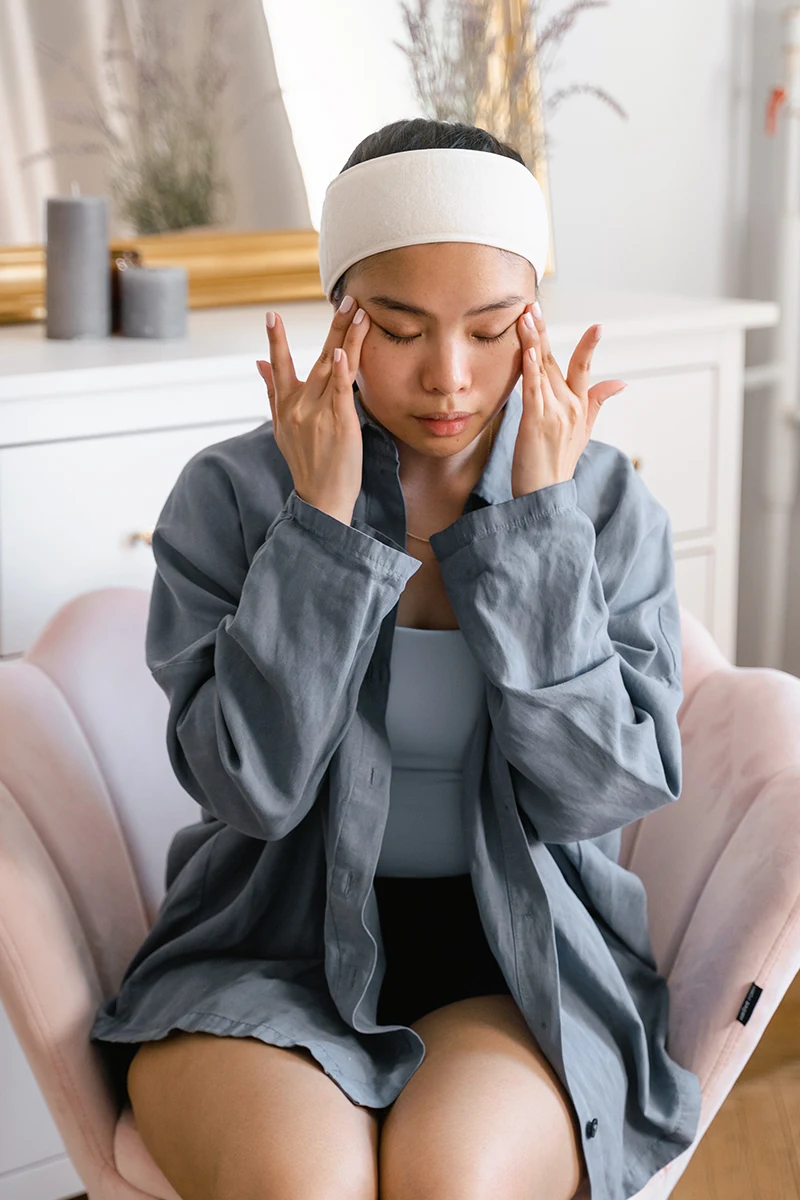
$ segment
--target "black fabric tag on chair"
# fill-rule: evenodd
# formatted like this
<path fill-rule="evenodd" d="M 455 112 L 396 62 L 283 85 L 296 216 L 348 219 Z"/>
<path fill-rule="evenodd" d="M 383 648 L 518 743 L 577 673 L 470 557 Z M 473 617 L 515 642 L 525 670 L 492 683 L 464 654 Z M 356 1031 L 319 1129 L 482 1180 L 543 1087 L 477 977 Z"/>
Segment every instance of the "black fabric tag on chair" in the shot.
<path fill-rule="evenodd" d="M 746 1025 L 758 1001 L 763 989 L 757 986 L 754 981 L 750 987 L 743 1003 L 737 1016 L 737 1020 Z"/>

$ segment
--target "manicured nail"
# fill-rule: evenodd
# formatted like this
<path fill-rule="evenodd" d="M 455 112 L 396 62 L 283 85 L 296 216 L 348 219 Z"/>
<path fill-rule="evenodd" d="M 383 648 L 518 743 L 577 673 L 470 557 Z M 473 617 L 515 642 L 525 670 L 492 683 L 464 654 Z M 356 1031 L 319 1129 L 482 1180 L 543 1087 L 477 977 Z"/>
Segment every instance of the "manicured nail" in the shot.
<path fill-rule="evenodd" d="M 346 313 L 351 309 L 355 301 L 353 297 L 347 294 L 342 301 L 339 308 L 339 312 Z"/>
<path fill-rule="evenodd" d="M 275 326 L 276 320 L 276 315 L 274 311 L 268 311 L 266 314 L 266 323 L 267 327 L 271 329 Z"/>
<path fill-rule="evenodd" d="M 604 328 L 603 324 L 598 324 L 595 328 L 595 332 L 594 334 L 595 340 L 600 340 L 603 333 L 603 328 Z"/>
<path fill-rule="evenodd" d="M 535 329 L 535 325 L 533 317 L 530 312 L 526 312 L 523 316 L 523 322 L 527 327 L 531 329 Z"/>
<path fill-rule="evenodd" d="M 532 306 L 533 315 L 539 320 L 542 316 L 542 310 L 539 302 L 536 300 Z"/>
<path fill-rule="evenodd" d="M 359 308 L 353 318 L 353 324 L 355 325 L 360 324 L 366 314 L 364 309 Z"/>

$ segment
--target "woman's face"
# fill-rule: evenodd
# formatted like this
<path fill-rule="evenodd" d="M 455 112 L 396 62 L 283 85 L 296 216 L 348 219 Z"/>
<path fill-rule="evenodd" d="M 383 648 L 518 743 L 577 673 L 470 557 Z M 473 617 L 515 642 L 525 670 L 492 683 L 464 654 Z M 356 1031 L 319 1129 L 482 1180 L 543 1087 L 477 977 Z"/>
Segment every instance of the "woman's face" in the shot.
<path fill-rule="evenodd" d="M 470 459 L 469 448 L 504 406 L 522 371 L 522 348 L 517 332 L 517 321 L 535 296 L 535 271 L 528 261 L 482 244 L 449 242 L 413 245 L 374 255 L 361 261 L 351 273 L 346 290 L 370 316 L 370 326 L 363 343 L 356 381 L 366 411 L 393 435 L 405 462 L 447 458 L 449 468 Z M 471 413 L 471 418 L 459 434 L 442 437 L 417 418 L 441 413 Z"/>

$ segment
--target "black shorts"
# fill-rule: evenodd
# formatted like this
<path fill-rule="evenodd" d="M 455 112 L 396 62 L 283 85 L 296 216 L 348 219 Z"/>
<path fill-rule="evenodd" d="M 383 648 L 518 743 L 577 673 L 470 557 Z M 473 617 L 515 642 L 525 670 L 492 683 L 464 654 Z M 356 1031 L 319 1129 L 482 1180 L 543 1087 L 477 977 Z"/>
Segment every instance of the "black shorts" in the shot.
<path fill-rule="evenodd" d="M 490 994 L 511 994 L 507 983 L 486 939 L 472 886 L 471 875 L 441 877 L 403 877 L 375 876 L 374 883 L 388 968 L 379 994 L 377 1018 L 379 1024 L 409 1024 L 426 1013 L 455 1000 Z M 102 1042 L 102 1054 L 109 1066 L 112 1083 L 120 1105 L 131 1104 L 127 1089 L 127 1070 L 142 1043 Z"/>
<path fill-rule="evenodd" d="M 510 989 L 489 945 L 482 925 L 470 874 L 441 877 L 406 877 L 376 876 L 374 882 L 387 965 L 378 1001 L 377 1019 L 379 1024 L 409 1024 L 426 1013 L 455 1000 L 490 994 L 510 994 Z"/>

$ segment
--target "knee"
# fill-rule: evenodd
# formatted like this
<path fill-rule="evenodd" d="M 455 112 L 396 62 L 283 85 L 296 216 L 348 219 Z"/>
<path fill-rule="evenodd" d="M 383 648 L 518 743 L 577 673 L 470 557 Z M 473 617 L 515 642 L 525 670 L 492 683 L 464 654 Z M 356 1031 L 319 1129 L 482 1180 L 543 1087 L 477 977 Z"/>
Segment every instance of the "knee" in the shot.
<path fill-rule="evenodd" d="M 220 1161 L 208 1194 L 210 1200 L 288 1200 L 379 1200 L 377 1162 L 365 1162 L 362 1156 L 356 1155 L 348 1158 L 343 1154 L 339 1163 L 331 1164 L 329 1155 L 324 1154 L 315 1162 L 314 1147 L 309 1145 L 305 1164 L 283 1169 L 277 1165 L 274 1154 L 268 1161 L 260 1161 L 257 1152 L 247 1152 L 247 1161 L 237 1158 Z"/>
<path fill-rule="evenodd" d="M 380 1154 L 380 1200 L 491 1200 L 501 1194 L 504 1200 L 573 1200 L 583 1177 L 582 1168 L 569 1153 L 559 1154 L 553 1146 L 542 1145 L 539 1154 L 529 1146 L 522 1155 L 512 1147 L 456 1144 L 439 1143 L 435 1144 L 407 1146 L 401 1154 L 398 1147 L 389 1145 Z"/>

